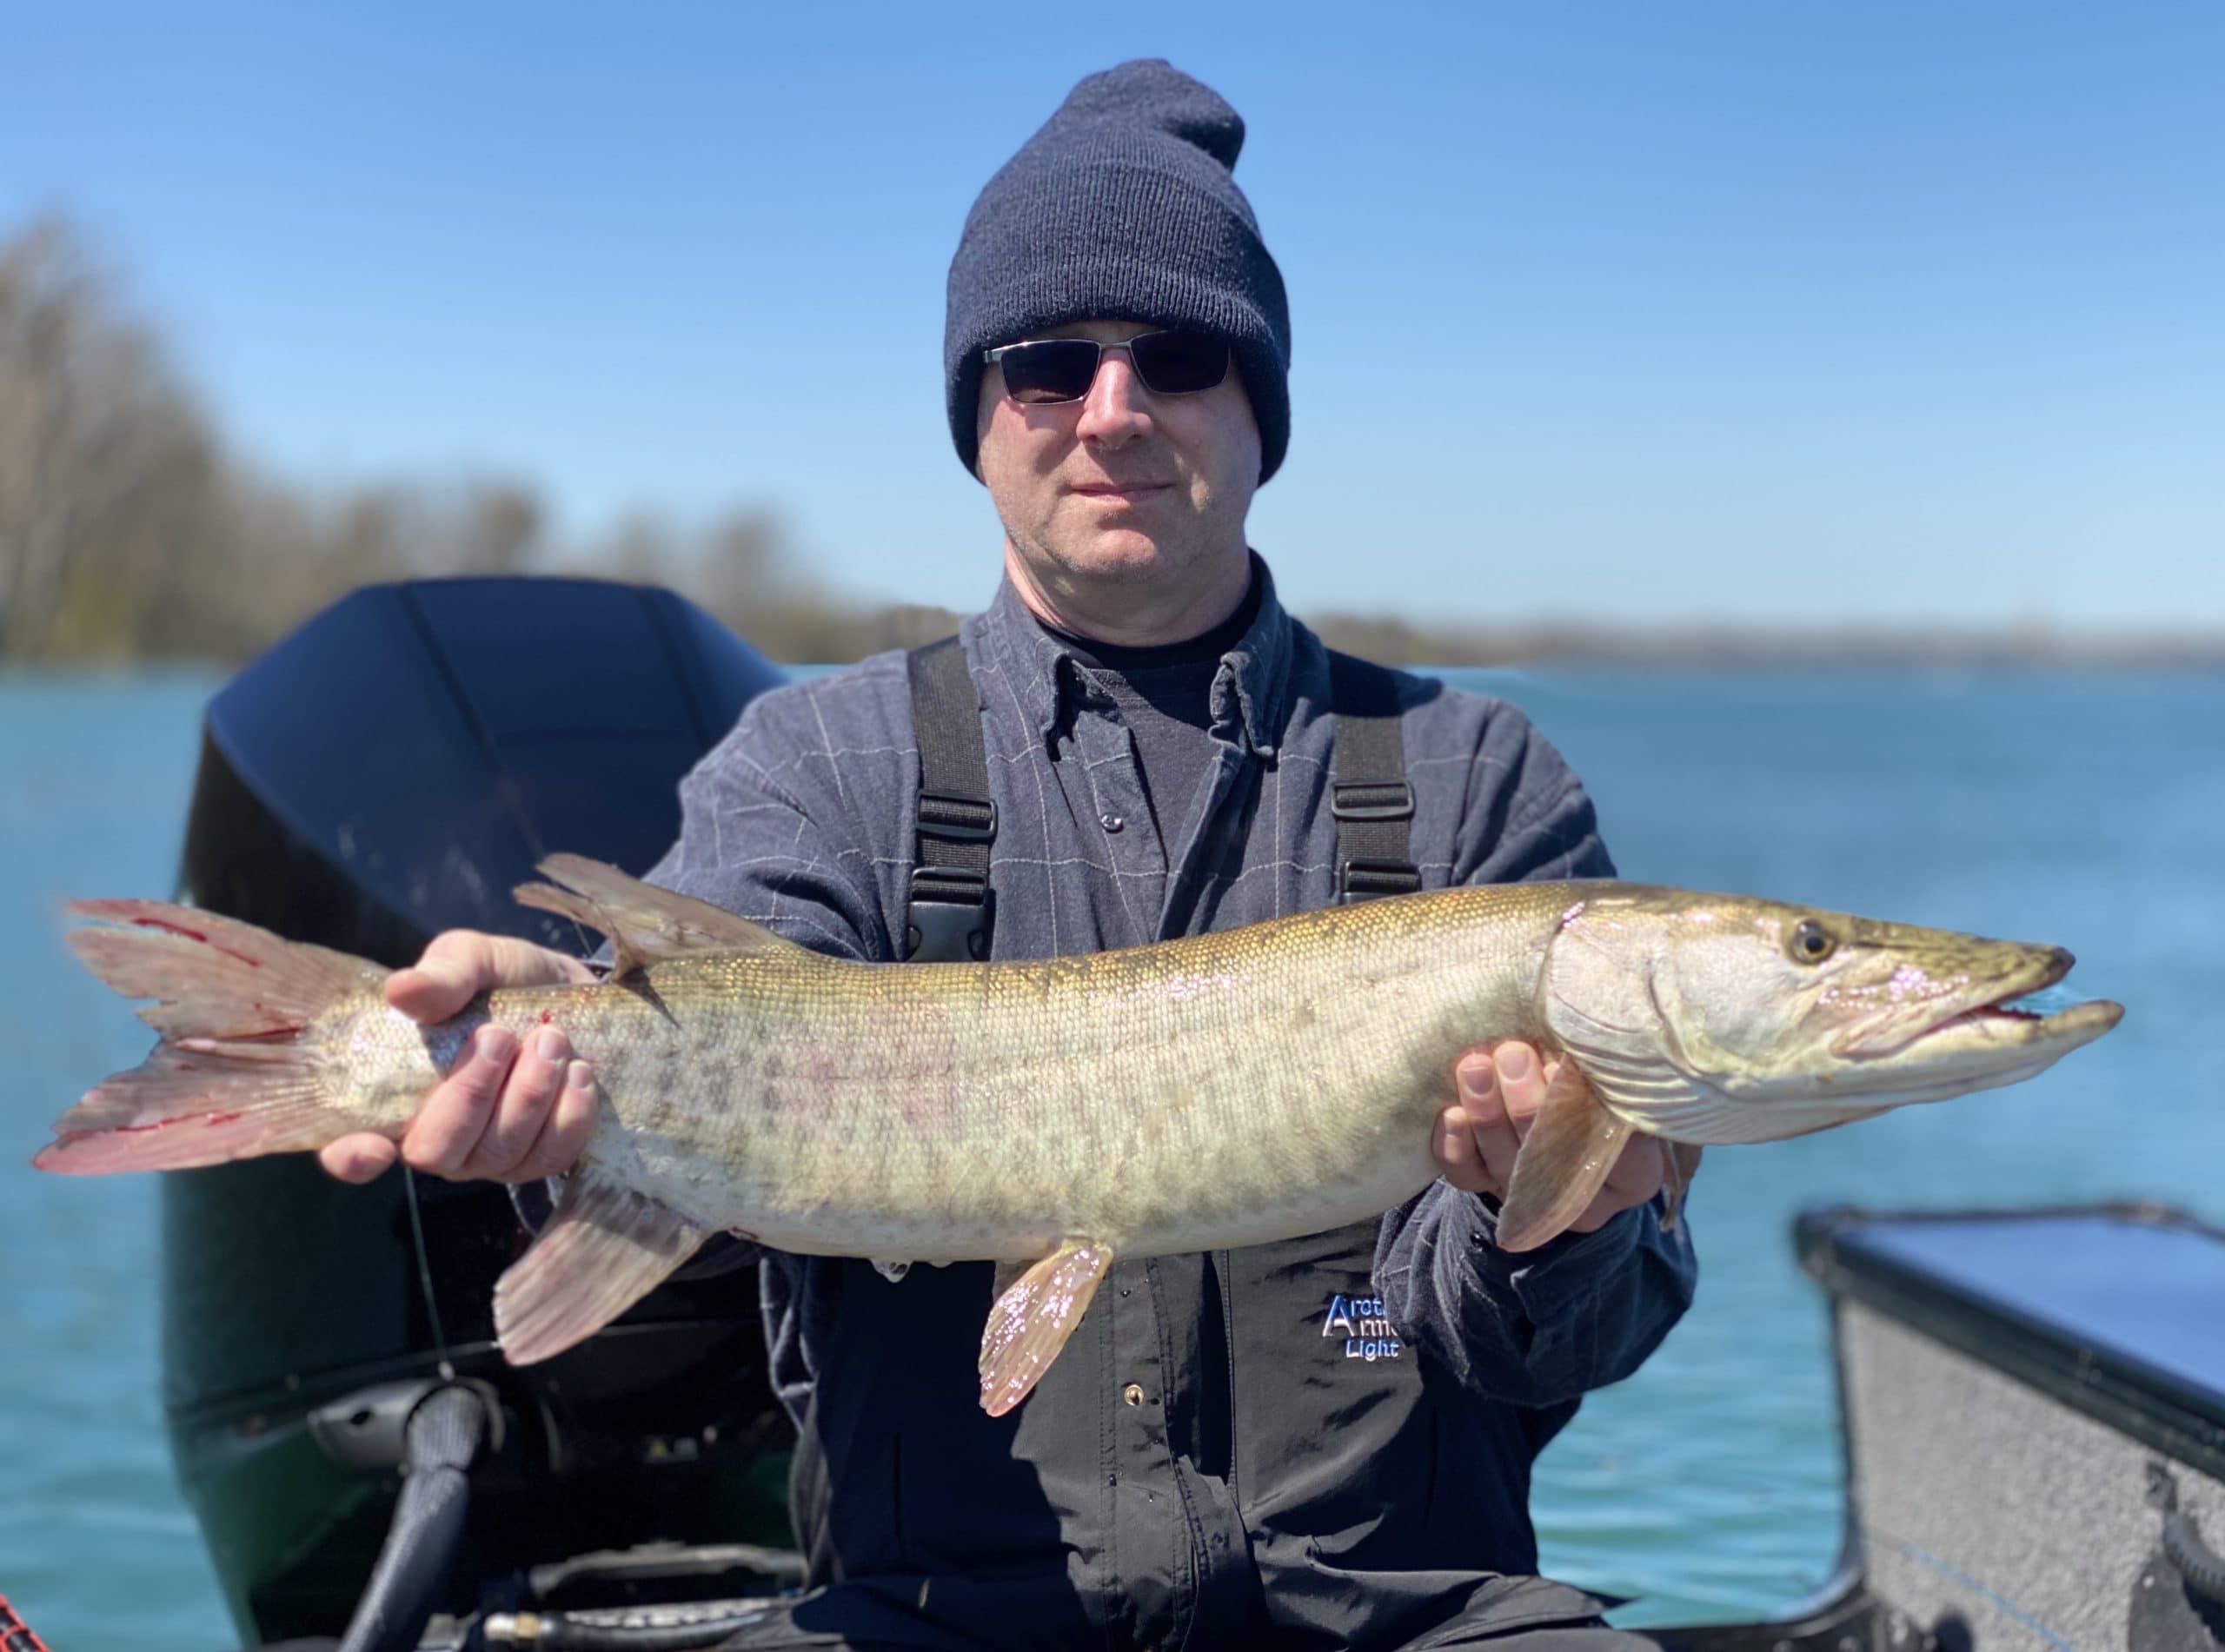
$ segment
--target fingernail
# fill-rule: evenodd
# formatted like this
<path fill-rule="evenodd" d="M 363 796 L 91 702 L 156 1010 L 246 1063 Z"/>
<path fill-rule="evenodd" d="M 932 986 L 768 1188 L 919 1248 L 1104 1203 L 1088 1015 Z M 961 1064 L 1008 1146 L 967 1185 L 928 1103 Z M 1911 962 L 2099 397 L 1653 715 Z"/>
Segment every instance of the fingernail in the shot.
<path fill-rule="evenodd" d="M 573 1059 L 567 1071 L 566 1085 L 568 1089 L 582 1091 L 591 1091 L 594 1082 L 593 1070 L 589 1063 L 583 1059 Z"/>
<path fill-rule="evenodd" d="M 562 1058 L 567 1052 L 567 1044 L 563 1035 L 552 1026 L 541 1030 L 536 1037 L 535 1052 L 542 1059 L 553 1062 Z"/>
<path fill-rule="evenodd" d="M 1489 1058 L 1482 1058 L 1463 1065 L 1458 1074 L 1458 1086 L 1464 1100 L 1480 1100 L 1489 1097 L 1494 1087 L 1494 1069 Z"/>
<path fill-rule="evenodd" d="M 1518 1047 L 1508 1049 L 1497 1058 L 1498 1071 L 1504 1078 L 1511 1082 L 1518 1082 L 1528 1077 L 1532 1070 L 1532 1058 L 1526 1050 Z"/>
<path fill-rule="evenodd" d="M 490 1063 L 505 1063 L 512 1059 L 516 1052 L 516 1044 L 513 1036 L 507 1029 L 489 1025 L 481 1030 L 475 1041 L 477 1055 L 481 1060 Z"/>

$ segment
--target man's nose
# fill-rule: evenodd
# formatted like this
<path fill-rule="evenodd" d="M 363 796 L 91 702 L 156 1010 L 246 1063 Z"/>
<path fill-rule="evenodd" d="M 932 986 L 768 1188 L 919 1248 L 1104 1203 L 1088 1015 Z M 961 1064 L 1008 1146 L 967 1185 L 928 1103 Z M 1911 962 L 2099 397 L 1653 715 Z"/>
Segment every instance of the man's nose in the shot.
<path fill-rule="evenodd" d="M 1097 374 L 1084 401 L 1077 434 L 1083 439 L 1116 447 L 1149 432 L 1152 423 L 1148 391 L 1137 376 L 1127 349 L 1108 347 L 1102 355 Z"/>

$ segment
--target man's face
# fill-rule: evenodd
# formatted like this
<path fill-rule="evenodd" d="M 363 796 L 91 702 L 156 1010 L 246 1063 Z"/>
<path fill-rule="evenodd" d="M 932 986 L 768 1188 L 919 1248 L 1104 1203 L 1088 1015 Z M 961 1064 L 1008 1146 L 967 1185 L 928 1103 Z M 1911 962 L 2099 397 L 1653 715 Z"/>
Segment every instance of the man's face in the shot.
<path fill-rule="evenodd" d="M 985 368 L 978 413 L 979 468 L 1006 532 L 1014 580 L 1051 598 L 1055 607 L 1120 586 L 1145 587 L 1159 599 L 1227 585 L 1240 568 L 1248 579 L 1244 524 L 1261 465 L 1260 436 L 1235 363 L 1217 388 L 1186 395 L 1159 395 L 1144 387 L 1126 352 L 1105 355 L 1088 395 L 1074 402 L 1024 406 L 1006 395 L 1002 373 L 993 362 Z M 1133 322 L 1099 321 L 1053 328 L 1030 336 L 1086 338 L 1112 344 L 1155 329 Z"/>

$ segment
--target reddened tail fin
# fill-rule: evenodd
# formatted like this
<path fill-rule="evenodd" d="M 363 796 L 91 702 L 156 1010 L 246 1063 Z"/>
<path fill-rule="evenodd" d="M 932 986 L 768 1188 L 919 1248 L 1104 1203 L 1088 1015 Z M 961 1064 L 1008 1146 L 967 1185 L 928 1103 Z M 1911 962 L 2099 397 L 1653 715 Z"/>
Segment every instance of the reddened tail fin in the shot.
<path fill-rule="evenodd" d="M 387 972 L 363 959 L 282 939 L 240 921 L 163 902 L 108 899 L 72 904 L 68 912 L 91 923 L 67 937 L 71 949 L 98 978 L 124 996 L 156 1000 L 137 1012 L 164 1038 L 140 1067 L 107 1078 L 56 1122 L 56 1140 L 33 1160 L 40 1169 L 76 1174 L 198 1167 L 271 1152 L 315 1148 L 362 1126 L 331 1108 L 316 1047 L 301 1041 L 304 1032 L 345 998 L 378 993 Z"/>
<path fill-rule="evenodd" d="M 348 991 L 380 992 L 388 972 L 367 960 L 313 945 L 292 942 L 242 921 L 167 903 L 142 900 L 96 900 L 70 903 L 64 912 L 88 923 L 67 935 L 67 944 L 94 974 L 123 997 L 158 1000 L 137 1012 L 143 1020 L 169 1038 L 242 1039 L 300 1030 Z"/>

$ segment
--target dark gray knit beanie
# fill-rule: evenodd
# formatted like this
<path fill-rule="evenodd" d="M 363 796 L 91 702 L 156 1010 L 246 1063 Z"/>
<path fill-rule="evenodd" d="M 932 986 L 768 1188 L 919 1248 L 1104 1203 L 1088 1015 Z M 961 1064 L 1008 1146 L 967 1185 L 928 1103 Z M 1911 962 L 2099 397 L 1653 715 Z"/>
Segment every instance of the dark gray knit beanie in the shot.
<path fill-rule="evenodd" d="M 1136 60 L 1087 77 L 983 189 L 970 212 L 949 272 L 945 359 L 950 427 L 961 461 L 973 471 L 982 351 L 1066 322 L 1109 318 L 1204 330 L 1229 339 L 1262 437 L 1262 481 L 1278 469 L 1288 446 L 1291 327 L 1283 282 L 1232 173 L 1245 134 L 1241 116 L 1213 91 L 1161 60 Z"/>

